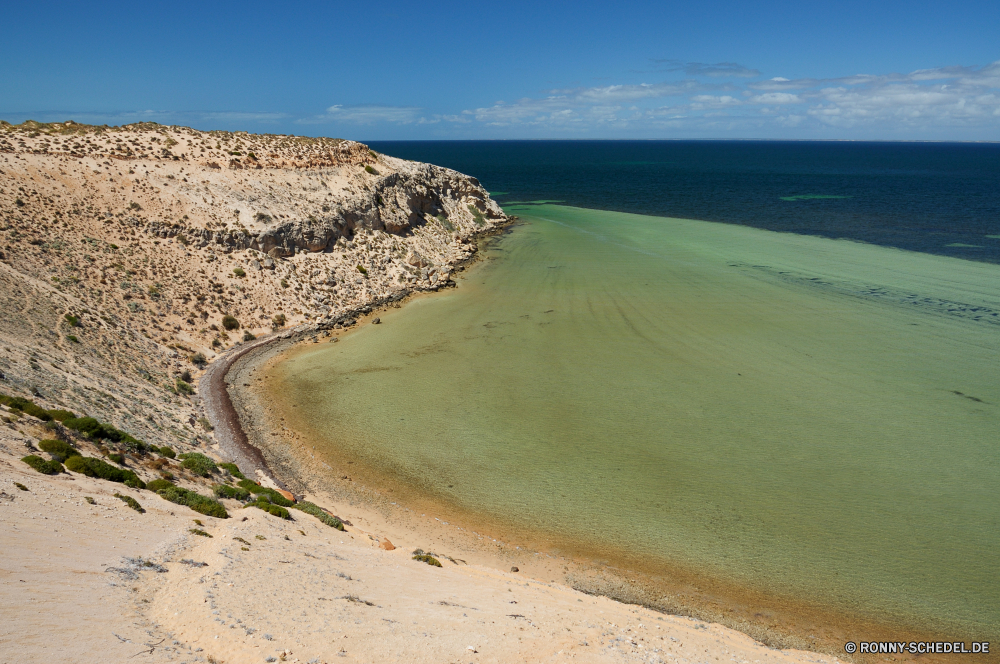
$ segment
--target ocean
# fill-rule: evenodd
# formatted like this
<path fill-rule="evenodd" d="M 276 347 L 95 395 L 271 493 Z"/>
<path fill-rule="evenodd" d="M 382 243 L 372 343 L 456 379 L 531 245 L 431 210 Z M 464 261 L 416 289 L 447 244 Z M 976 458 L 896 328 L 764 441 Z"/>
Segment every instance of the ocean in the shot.
<path fill-rule="evenodd" d="M 437 164 L 477 177 L 501 204 L 517 201 L 558 201 L 570 206 L 647 215 L 715 221 L 832 238 L 847 238 L 879 245 L 982 261 L 1000 262 L 1000 143 L 919 143 L 731 141 L 430 141 L 426 142 L 371 142 L 372 149 L 397 157 Z"/>
<path fill-rule="evenodd" d="M 996 147 L 817 143 L 531 143 L 475 143 L 465 154 L 461 143 L 376 145 L 387 153 L 446 164 L 477 176 L 522 221 L 483 249 L 483 260 L 462 276 L 457 288 L 417 299 L 337 343 L 298 352 L 279 365 L 274 399 L 297 403 L 294 426 L 315 441 L 317 455 L 351 462 L 409 494 L 456 507 L 464 525 L 662 581 L 661 594 L 697 613 L 700 601 L 743 607 L 746 617 L 813 634 L 837 623 L 848 637 L 854 624 L 890 625 L 907 634 L 996 636 L 1000 622 L 1000 584 L 995 573 L 1000 547 L 1000 458 L 997 454 L 1000 406 L 1000 265 L 995 264 L 998 202 Z M 796 610 L 823 616 L 794 627 Z"/>

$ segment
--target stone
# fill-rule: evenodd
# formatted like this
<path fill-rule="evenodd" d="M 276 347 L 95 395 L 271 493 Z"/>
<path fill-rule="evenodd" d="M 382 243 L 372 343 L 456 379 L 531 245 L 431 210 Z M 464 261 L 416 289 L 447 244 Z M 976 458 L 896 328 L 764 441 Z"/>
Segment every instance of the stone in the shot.
<path fill-rule="evenodd" d="M 396 548 L 387 538 L 383 538 L 379 545 L 381 549 L 388 551 L 396 550 Z"/>
<path fill-rule="evenodd" d="M 381 322 L 379 317 L 377 317 L 373 319 L 372 323 L 373 325 L 377 325 Z"/>
<path fill-rule="evenodd" d="M 512 566 L 510 571 L 514 573 L 515 573 L 519 572 L 519 568 L 516 566 Z"/>

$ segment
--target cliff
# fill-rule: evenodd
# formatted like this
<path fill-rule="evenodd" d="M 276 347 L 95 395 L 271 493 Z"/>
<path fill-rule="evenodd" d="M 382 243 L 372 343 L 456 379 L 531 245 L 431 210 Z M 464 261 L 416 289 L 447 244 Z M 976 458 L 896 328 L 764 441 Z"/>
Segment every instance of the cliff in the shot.
<path fill-rule="evenodd" d="M 193 387 L 206 363 L 228 348 L 274 330 L 307 322 L 333 321 L 338 315 L 415 290 L 437 289 L 449 283 L 453 266 L 474 253 L 473 237 L 505 221 L 504 214 L 476 179 L 451 170 L 377 154 L 361 143 L 335 139 L 202 131 L 151 124 L 112 127 L 27 122 L 16 126 L 0 122 L 0 298 L 5 314 L 0 320 L 0 392 L 98 417 L 151 444 L 206 444 L 207 425 Z"/>

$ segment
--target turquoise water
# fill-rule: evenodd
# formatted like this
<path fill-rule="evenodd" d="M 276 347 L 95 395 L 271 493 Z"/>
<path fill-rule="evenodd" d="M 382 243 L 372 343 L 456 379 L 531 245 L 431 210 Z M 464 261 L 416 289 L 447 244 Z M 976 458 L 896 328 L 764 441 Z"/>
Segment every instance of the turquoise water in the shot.
<path fill-rule="evenodd" d="M 414 301 L 342 341 L 294 355 L 279 366 L 285 396 L 300 405 L 319 452 L 353 460 L 424 494 L 497 522 L 545 533 L 610 561 L 639 554 L 648 568 L 682 566 L 737 586 L 806 598 L 834 611 L 983 636 L 1000 625 L 1000 519 L 998 439 L 1000 428 L 1000 266 L 854 243 L 719 224 L 541 205 L 513 209 L 525 222 L 485 251 L 486 261 L 469 271 L 457 288 Z"/>

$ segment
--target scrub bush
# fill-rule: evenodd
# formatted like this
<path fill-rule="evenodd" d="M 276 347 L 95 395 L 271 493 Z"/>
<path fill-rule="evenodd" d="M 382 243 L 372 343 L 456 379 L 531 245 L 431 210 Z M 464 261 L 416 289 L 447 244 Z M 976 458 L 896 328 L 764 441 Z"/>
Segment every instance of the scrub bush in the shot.
<path fill-rule="evenodd" d="M 239 321 L 233 316 L 228 314 L 223 317 L 222 322 L 223 327 L 227 330 L 231 331 L 239 329 L 240 325 Z"/>
<path fill-rule="evenodd" d="M 223 498 L 234 499 L 244 501 L 249 499 L 251 494 L 244 489 L 237 487 L 233 487 L 223 484 L 218 484 L 213 487 L 213 492 L 216 497 Z"/>
<path fill-rule="evenodd" d="M 79 456 L 80 452 L 64 441 L 48 439 L 39 441 L 38 446 L 41 450 L 46 452 L 52 456 L 54 460 L 61 463 L 71 456 Z"/>
<path fill-rule="evenodd" d="M 193 452 L 179 455 L 182 460 L 182 467 L 189 470 L 195 474 L 204 477 L 208 477 L 217 470 L 216 462 L 201 453 Z"/>
<path fill-rule="evenodd" d="M 158 495 L 171 502 L 186 506 L 199 513 L 218 518 L 228 518 L 228 514 L 222 504 L 212 499 L 192 491 L 176 486 L 171 486 L 157 491 Z"/>
<path fill-rule="evenodd" d="M 426 554 L 417 554 L 412 556 L 412 559 L 424 562 L 429 565 L 438 567 L 442 567 L 441 563 L 437 559 L 430 555 Z"/>
<path fill-rule="evenodd" d="M 174 486 L 173 482 L 163 479 L 157 479 L 151 481 L 146 484 L 146 489 L 155 493 L 157 493 L 162 490 Z"/>
<path fill-rule="evenodd" d="M 83 475 L 125 484 L 137 488 L 145 488 L 145 484 L 138 477 L 135 473 L 129 470 L 115 467 L 99 459 L 91 457 L 71 456 L 65 461 L 67 469 Z"/>
<path fill-rule="evenodd" d="M 305 500 L 294 505 L 295 508 L 300 510 L 315 517 L 325 524 L 338 530 L 343 531 L 345 530 L 343 523 L 337 518 L 328 514 L 318 506 Z"/>
<path fill-rule="evenodd" d="M 133 497 L 116 493 L 113 495 L 118 498 L 127 504 L 131 508 L 141 513 L 145 513 L 145 511 L 139 503 Z"/>
<path fill-rule="evenodd" d="M 127 433 L 120 430 L 109 424 L 102 423 L 92 417 L 66 419 L 63 423 L 66 427 L 87 435 L 94 439 L 101 440 L 109 440 L 123 445 L 130 450 L 140 454 L 144 453 L 147 448 L 146 444 Z"/>
<path fill-rule="evenodd" d="M 42 408 L 29 399 L 18 397 L 11 397 L 0 393 L 0 404 L 4 404 L 13 410 L 18 410 L 24 413 L 32 416 L 44 421 L 50 421 L 54 419 L 48 411 Z"/>
<path fill-rule="evenodd" d="M 266 496 L 269 502 L 276 505 L 284 507 L 289 507 L 295 505 L 294 501 L 290 501 L 278 492 L 273 489 L 267 488 L 248 480 L 241 480 L 238 484 L 238 486 L 257 496 Z"/>
<path fill-rule="evenodd" d="M 57 461 L 44 459 L 36 455 L 29 455 L 22 458 L 23 463 L 24 462 L 40 473 L 48 475 L 55 475 L 60 473 L 63 468 L 61 463 Z"/>
<path fill-rule="evenodd" d="M 176 457 L 176 454 L 174 450 L 168 446 L 164 446 L 157 449 L 158 453 L 163 457 L 166 457 L 172 459 Z"/>
<path fill-rule="evenodd" d="M 281 506 L 273 504 L 262 498 L 258 498 L 256 502 L 249 503 L 244 507 L 256 507 L 274 516 L 291 521 L 291 516 L 287 509 Z"/>
<path fill-rule="evenodd" d="M 219 463 L 218 466 L 223 469 L 229 472 L 233 476 L 241 480 L 247 479 L 241 472 L 238 467 L 235 463 Z"/>

